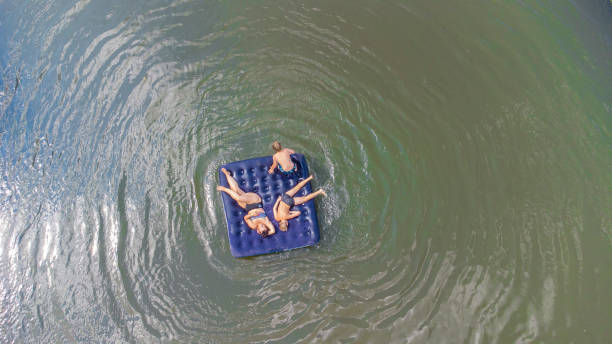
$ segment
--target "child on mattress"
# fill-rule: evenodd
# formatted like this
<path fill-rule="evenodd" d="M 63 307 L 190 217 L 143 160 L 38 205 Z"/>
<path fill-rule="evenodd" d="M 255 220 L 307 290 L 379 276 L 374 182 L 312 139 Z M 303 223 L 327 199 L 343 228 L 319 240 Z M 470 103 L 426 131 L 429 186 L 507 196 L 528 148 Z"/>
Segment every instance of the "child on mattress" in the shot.
<path fill-rule="evenodd" d="M 273 156 L 273 165 L 269 168 L 268 173 L 273 174 L 276 167 L 278 166 L 280 172 L 284 174 L 284 175 L 288 175 L 296 171 L 297 167 L 296 163 L 292 160 L 290 155 L 295 153 L 295 151 L 291 149 L 287 148 L 283 149 L 279 141 L 275 141 L 272 143 L 272 147 L 275 152 Z"/>
<path fill-rule="evenodd" d="M 300 182 L 293 188 L 288 191 L 281 196 L 279 196 L 274 205 L 273 208 L 274 217 L 279 224 L 279 229 L 283 231 L 287 231 L 288 225 L 288 220 L 296 217 L 300 215 L 301 211 L 290 211 L 291 207 L 302 204 L 310 200 L 319 195 L 326 195 L 324 191 L 320 189 L 303 197 L 294 197 L 296 193 L 310 181 L 313 178 L 312 175 Z"/>

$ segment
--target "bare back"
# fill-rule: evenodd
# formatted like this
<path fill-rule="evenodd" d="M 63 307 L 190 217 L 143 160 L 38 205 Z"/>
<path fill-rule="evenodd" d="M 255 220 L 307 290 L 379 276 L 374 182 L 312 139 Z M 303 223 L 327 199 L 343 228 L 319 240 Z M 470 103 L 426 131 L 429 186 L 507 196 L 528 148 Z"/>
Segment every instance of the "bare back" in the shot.
<path fill-rule="evenodd" d="M 292 160 L 290 155 L 294 153 L 296 153 L 292 150 L 287 148 L 285 148 L 281 150 L 281 151 L 274 154 L 273 159 L 280 165 L 282 169 L 286 171 L 290 171 L 294 166 L 294 164 Z"/>

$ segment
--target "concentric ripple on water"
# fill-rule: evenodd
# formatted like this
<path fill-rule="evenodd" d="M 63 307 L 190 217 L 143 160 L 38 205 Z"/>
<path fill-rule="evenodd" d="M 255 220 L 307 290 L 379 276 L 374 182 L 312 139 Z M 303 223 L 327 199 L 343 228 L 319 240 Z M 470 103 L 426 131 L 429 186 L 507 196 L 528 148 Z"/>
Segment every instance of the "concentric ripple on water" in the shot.
<path fill-rule="evenodd" d="M 0 2 L 0 342 L 61 343 L 65 342 L 348 343 L 514 343 L 518 342 L 605 343 L 609 337 L 612 248 L 612 96 L 612 6 L 603 1 L 596 4 L 522 2 L 453 4 L 406 1 L 221 2 L 205 1 L 60 1 Z M 230 254 L 221 200 L 216 189 L 220 164 L 270 154 L 273 139 L 306 155 L 314 177 L 313 187 L 326 189 L 327 197 L 316 199 L 322 241 L 315 247 L 245 259 L 234 259 Z"/>

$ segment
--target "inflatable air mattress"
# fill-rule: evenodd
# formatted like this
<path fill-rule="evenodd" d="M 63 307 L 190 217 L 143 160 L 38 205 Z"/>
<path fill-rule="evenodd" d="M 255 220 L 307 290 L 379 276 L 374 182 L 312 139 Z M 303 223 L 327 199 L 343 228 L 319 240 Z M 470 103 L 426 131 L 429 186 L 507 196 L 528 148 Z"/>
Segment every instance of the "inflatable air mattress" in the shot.
<path fill-rule="evenodd" d="M 221 166 L 218 171 L 221 186 L 229 187 L 226 176 L 221 172 L 221 168 L 226 168 L 236 180 L 242 190 L 256 193 L 261 197 L 264 210 L 276 229 L 276 233 L 265 238 L 247 226 L 243 218 L 247 212 L 242 208 L 225 192 L 221 192 L 226 219 L 231 252 L 234 257 L 246 257 L 289 250 L 316 244 L 320 239 L 314 200 L 309 201 L 302 205 L 294 206 L 291 210 L 299 210 L 302 214 L 296 218 L 289 220 L 288 230 L 284 232 L 278 229 L 278 224 L 274 217 L 272 208 L 277 198 L 309 175 L 308 167 L 303 154 L 293 154 L 292 158 L 297 165 L 297 171 L 287 175 L 283 174 L 277 170 L 271 176 L 267 171 L 273 162 L 271 156 L 250 159 L 231 163 Z M 304 196 L 312 191 L 311 183 L 307 183 L 295 196 Z"/>

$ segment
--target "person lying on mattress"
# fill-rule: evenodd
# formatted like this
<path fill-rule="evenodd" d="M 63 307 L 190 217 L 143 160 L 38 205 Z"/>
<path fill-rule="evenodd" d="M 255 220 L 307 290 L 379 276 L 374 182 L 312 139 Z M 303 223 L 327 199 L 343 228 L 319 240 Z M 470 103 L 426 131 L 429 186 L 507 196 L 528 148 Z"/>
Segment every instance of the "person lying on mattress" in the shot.
<path fill-rule="evenodd" d="M 292 206 L 302 204 L 310 200 L 319 195 L 326 195 L 324 191 L 320 189 L 303 197 L 295 197 L 293 196 L 313 178 L 312 175 L 295 185 L 296 186 L 285 193 L 277 199 L 273 207 L 273 211 L 275 219 L 279 224 L 279 229 L 283 231 L 287 231 L 288 225 L 288 220 L 296 217 L 300 215 L 301 211 L 292 211 L 290 210 Z"/>
<path fill-rule="evenodd" d="M 269 174 L 273 174 L 276 167 L 278 166 L 280 172 L 284 174 L 284 175 L 288 175 L 296 171 L 297 166 L 295 162 L 293 162 L 290 155 L 295 153 L 295 151 L 291 149 L 285 148 L 283 149 L 281 145 L 277 140 L 272 143 L 272 147 L 275 152 L 273 156 L 273 162 L 271 166 L 268 171 Z"/>
<path fill-rule="evenodd" d="M 275 233 L 275 229 L 272 223 L 268 218 L 263 208 L 261 197 L 255 193 L 249 192 L 245 192 L 239 188 L 238 184 L 236 181 L 224 167 L 222 171 L 225 175 L 230 186 L 229 189 L 219 185 L 216 190 L 225 192 L 237 202 L 239 206 L 243 208 L 247 211 L 247 215 L 244 216 L 244 220 L 248 227 L 257 231 L 257 233 L 265 237 Z"/>

